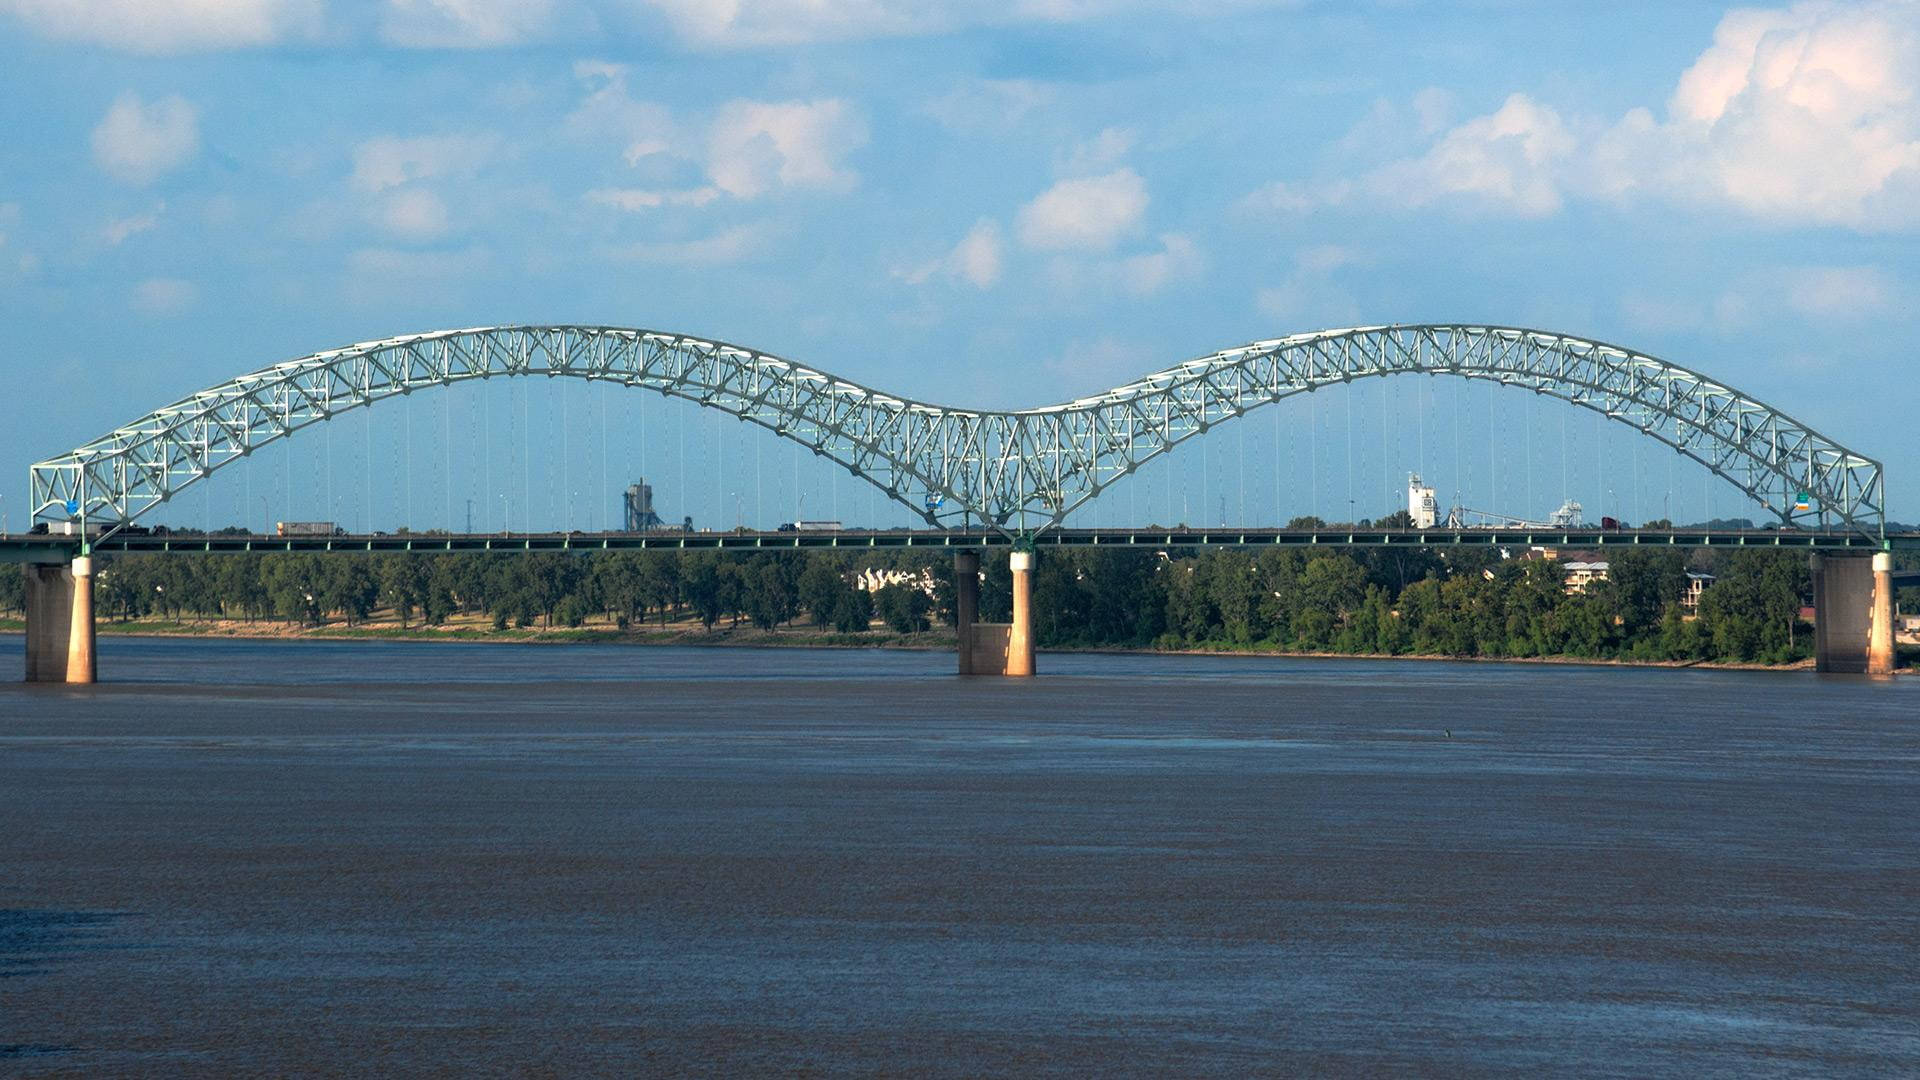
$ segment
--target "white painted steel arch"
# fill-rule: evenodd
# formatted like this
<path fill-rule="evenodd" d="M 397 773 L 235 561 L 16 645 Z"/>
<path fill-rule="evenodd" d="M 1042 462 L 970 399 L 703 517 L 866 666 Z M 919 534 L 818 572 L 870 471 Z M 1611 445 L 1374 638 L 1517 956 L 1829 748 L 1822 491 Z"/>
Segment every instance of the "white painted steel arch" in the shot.
<path fill-rule="evenodd" d="M 1754 398 L 1688 369 L 1619 347 L 1535 329 L 1423 323 L 1329 330 L 1252 343 L 1198 358 L 1092 397 L 1024 411 L 983 411 L 944 407 L 897 397 L 753 349 L 672 333 L 598 326 L 508 326 L 434 332 L 363 343 L 277 364 L 209 388 L 30 469 L 36 517 L 128 523 L 198 480 L 267 443 L 355 407 L 425 387 L 499 376 L 571 376 L 648 389 L 723 410 L 829 457 L 938 526 L 967 514 L 1010 533 L 1048 527 L 1151 459 L 1221 423 L 1297 393 L 1369 376 L 1418 373 L 1489 380 L 1554 396 L 1626 424 L 1707 466 L 1787 524 L 1847 526 L 1875 536 L 1884 530 L 1882 466 Z"/>

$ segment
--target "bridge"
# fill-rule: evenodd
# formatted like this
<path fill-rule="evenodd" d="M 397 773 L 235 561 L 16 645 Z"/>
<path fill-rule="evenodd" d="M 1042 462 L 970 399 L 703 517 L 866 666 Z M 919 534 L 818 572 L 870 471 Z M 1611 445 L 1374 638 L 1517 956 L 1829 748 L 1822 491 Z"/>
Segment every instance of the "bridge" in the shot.
<path fill-rule="evenodd" d="M 954 547 L 961 586 L 961 671 L 1026 675 L 1034 670 L 1027 601 L 1036 551 L 1059 544 L 1604 544 L 1608 542 L 1805 547 L 1813 561 L 1821 669 L 1891 670 L 1891 547 L 1906 540 L 1886 536 L 1883 466 L 1759 400 L 1689 369 L 1619 346 L 1542 330 L 1465 324 L 1417 324 L 1327 330 L 1256 342 L 1200 357 L 1097 395 L 1029 410 L 994 411 L 951 408 L 895 396 L 756 350 L 687 335 L 607 326 L 506 326 L 444 331 L 367 342 L 273 365 L 202 390 L 30 469 L 33 515 L 67 533 L 0 544 L 0 556 L 28 564 L 28 680 L 90 682 L 96 675 L 92 627 L 92 555 L 97 551 L 259 550 L 276 538 L 199 539 L 133 535 L 138 518 L 261 447 L 354 409 L 422 389 L 491 378 L 570 377 L 652 391 L 732 414 L 831 460 L 923 518 L 928 531 L 810 536 L 791 534 L 640 534 L 599 537 L 598 546 L 772 548 L 809 545 Z M 1067 515 L 1161 455 L 1263 405 L 1338 383 L 1398 374 L 1445 375 L 1527 389 L 1620 422 L 1711 470 L 1779 523 L 1757 534 L 1554 530 L 1067 530 Z M 321 550 L 522 550 L 594 548 L 593 536 L 319 538 Z M 1013 548 L 1014 615 L 1007 626 L 973 625 L 978 551 L 993 545 Z"/>

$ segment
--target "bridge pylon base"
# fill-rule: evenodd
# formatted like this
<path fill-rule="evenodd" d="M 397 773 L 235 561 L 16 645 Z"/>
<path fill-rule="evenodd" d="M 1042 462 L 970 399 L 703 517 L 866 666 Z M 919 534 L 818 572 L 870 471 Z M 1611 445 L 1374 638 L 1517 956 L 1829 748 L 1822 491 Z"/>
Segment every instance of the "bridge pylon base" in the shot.
<path fill-rule="evenodd" d="M 1809 557 L 1814 597 L 1815 668 L 1820 672 L 1890 674 L 1894 670 L 1892 561 L 1889 553 L 1879 552 L 1868 558 L 1816 554 Z"/>
<path fill-rule="evenodd" d="M 966 550 L 955 555 L 955 576 L 958 674 L 967 675 L 1032 676 L 1035 672 L 1031 617 L 1031 575 L 1033 556 L 1031 552 L 1013 552 L 1010 559 L 1013 578 L 1013 614 L 1011 623 L 985 623 L 976 621 L 979 590 L 979 555 Z"/>
<path fill-rule="evenodd" d="M 92 684 L 97 678 L 93 600 L 93 559 L 83 555 L 69 564 L 28 564 L 24 566 L 26 601 L 26 682 Z"/>

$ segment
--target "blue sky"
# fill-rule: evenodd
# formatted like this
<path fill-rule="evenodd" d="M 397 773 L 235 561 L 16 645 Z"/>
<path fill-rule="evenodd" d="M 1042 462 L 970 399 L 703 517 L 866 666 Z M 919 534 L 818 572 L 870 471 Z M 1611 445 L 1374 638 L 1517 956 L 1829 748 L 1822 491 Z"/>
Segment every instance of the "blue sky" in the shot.
<path fill-rule="evenodd" d="M 21 527 L 27 466 L 204 385 L 326 347 L 410 331 L 508 322 L 587 321 L 682 331 L 744 343 L 905 395 L 957 404 L 1015 408 L 1080 395 L 1221 347 L 1300 330 L 1385 321 L 1470 320 L 1537 326 L 1617 342 L 1711 373 L 1887 463 L 1894 516 L 1920 518 L 1920 383 L 1911 360 L 1920 216 L 1920 5 L 1900 0 L 1729 9 L 1699 3 L 1025 1 L 1002 5 L 904 0 L 364 0 L 0 0 L 0 311 L 8 331 L 0 369 L 0 511 Z M 666 511 L 712 525 L 824 516 L 876 524 L 902 517 L 768 437 L 660 399 L 544 386 L 453 390 L 341 420 L 217 477 L 154 517 L 191 524 L 334 518 L 356 527 L 463 525 L 470 500 L 477 528 L 607 525 L 619 485 L 646 471 Z M 1524 394 L 1438 383 L 1369 386 L 1263 411 L 1100 500 L 1089 523 L 1375 515 L 1396 505 L 1408 470 L 1421 469 L 1449 501 L 1538 516 L 1569 496 L 1628 519 L 1750 514 L 1738 494 L 1653 444 Z"/>

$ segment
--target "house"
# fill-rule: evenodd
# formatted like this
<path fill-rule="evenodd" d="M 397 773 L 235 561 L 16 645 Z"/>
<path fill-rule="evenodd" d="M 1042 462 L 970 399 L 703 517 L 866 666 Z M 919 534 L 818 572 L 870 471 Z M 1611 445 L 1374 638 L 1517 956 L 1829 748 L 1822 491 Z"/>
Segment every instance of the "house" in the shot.
<path fill-rule="evenodd" d="M 1609 562 L 1603 559 L 1576 559 L 1562 563 L 1565 574 L 1565 589 L 1570 594 L 1582 593 L 1589 583 L 1608 580 Z"/>
<path fill-rule="evenodd" d="M 928 595 L 933 595 L 933 582 L 931 573 L 925 570 L 913 571 L 894 569 L 866 568 L 857 572 L 854 577 L 855 587 L 871 593 L 888 586 L 898 584 L 917 588 Z"/>
<path fill-rule="evenodd" d="M 1688 611 L 1697 611 L 1701 595 L 1707 587 L 1715 581 L 1715 575 L 1698 571 L 1688 571 L 1686 587 L 1681 600 L 1683 608 Z"/>

